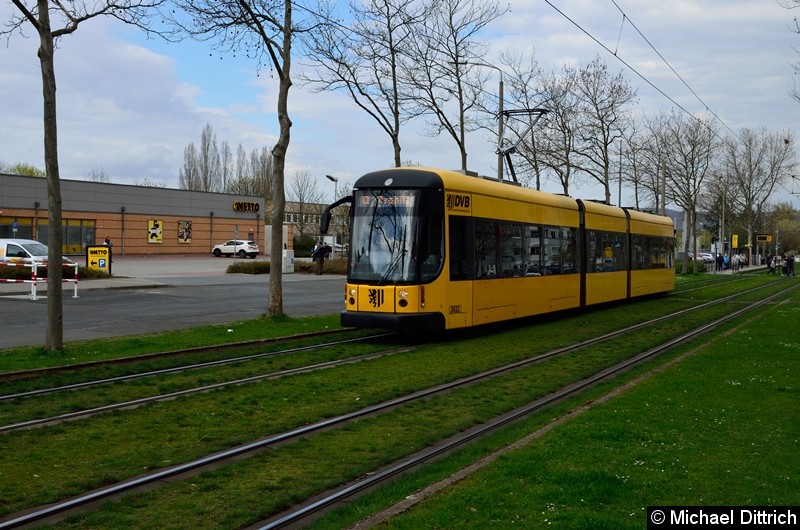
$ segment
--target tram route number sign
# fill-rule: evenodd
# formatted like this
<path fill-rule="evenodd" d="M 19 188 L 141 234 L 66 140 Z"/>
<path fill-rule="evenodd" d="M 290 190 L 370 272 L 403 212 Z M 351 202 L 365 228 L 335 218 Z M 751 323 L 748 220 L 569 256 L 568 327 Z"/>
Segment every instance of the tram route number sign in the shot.
<path fill-rule="evenodd" d="M 111 273 L 111 254 L 112 248 L 105 245 L 98 245 L 94 246 L 87 246 L 86 251 L 86 267 L 91 270 L 96 270 Z"/>

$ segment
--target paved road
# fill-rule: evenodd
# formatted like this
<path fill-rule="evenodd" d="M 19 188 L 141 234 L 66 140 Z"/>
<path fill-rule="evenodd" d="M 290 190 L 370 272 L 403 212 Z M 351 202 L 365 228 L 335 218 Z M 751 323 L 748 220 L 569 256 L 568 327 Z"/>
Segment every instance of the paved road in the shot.
<path fill-rule="evenodd" d="M 63 296 L 64 340 L 69 341 L 137 334 L 252 319 L 264 314 L 268 303 L 268 275 L 226 274 L 225 270 L 233 259 L 208 256 L 115 256 L 112 271 L 113 278 L 106 280 L 83 280 L 78 282 L 78 298 L 73 298 L 72 284 L 64 284 Z M 46 316 L 46 286 L 39 286 L 39 300 L 31 301 L 29 284 L 0 284 L 0 349 L 22 346 L 44 344 L 44 324 Z M 293 317 L 337 313 L 343 309 L 344 276 L 286 274 L 283 281 L 284 312 Z"/>

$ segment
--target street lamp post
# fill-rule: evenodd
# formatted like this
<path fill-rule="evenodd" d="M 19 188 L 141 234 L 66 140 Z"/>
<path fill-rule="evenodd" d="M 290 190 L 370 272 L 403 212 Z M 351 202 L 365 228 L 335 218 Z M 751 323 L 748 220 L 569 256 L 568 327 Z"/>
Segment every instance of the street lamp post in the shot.
<path fill-rule="evenodd" d="M 328 179 L 333 182 L 335 186 L 334 197 L 334 201 L 338 199 L 338 177 L 330 175 L 325 175 L 327 179 Z"/>
<path fill-rule="evenodd" d="M 326 174 L 325 177 L 334 183 L 334 201 L 338 200 L 338 177 L 331 175 Z M 338 243 L 338 227 L 336 222 L 336 218 L 334 218 L 334 239 L 335 237 L 334 246 Z"/>

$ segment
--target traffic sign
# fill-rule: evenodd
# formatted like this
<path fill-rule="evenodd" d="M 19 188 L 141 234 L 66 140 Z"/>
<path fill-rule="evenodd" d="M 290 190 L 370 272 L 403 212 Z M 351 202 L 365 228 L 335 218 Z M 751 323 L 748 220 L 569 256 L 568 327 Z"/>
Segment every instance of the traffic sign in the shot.
<path fill-rule="evenodd" d="M 112 247 L 105 245 L 98 245 L 94 246 L 87 246 L 86 251 L 86 267 L 91 270 L 96 270 L 111 273 L 111 269 Z"/>

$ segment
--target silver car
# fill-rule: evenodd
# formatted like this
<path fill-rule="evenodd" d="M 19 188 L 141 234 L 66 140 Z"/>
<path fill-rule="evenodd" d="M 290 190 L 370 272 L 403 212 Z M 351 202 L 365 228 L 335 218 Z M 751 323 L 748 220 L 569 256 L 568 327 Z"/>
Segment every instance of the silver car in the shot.
<path fill-rule="evenodd" d="M 254 259 L 259 253 L 259 247 L 254 241 L 242 240 L 231 240 L 213 247 L 212 254 L 217 257 L 224 255 L 230 257 L 234 255 L 241 258 L 249 257 Z"/>

